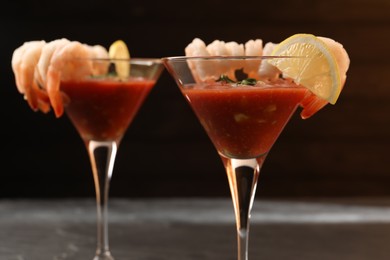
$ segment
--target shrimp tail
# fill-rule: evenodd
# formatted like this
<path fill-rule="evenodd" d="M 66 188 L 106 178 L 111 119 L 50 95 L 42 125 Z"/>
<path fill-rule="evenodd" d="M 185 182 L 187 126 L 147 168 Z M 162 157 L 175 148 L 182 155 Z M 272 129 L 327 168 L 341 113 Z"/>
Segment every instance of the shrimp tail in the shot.
<path fill-rule="evenodd" d="M 37 98 L 34 91 L 33 92 L 32 85 L 33 77 L 29 72 L 28 68 L 22 65 L 21 70 L 21 75 L 24 75 L 18 79 L 19 84 L 24 87 L 23 93 L 24 95 L 24 99 L 25 99 L 32 110 L 37 111 L 38 107 L 38 103 Z"/>
<path fill-rule="evenodd" d="M 46 84 L 48 97 L 49 97 L 50 103 L 57 118 L 61 117 L 64 111 L 62 97 L 60 91 L 60 85 L 61 73 L 57 70 L 56 70 L 52 68 L 54 67 L 50 66 L 47 73 L 47 80 Z"/>
<path fill-rule="evenodd" d="M 300 114 L 300 115 L 302 119 L 306 119 L 310 117 L 320 110 L 321 109 L 328 104 L 328 101 L 322 99 L 318 97 L 314 94 L 309 91 L 308 91 L 305 97 L 301 102 L 300 106 L 303 108 Z"/>
<path fill-rule="evenodd" d="M 35 93 L 37 100 L 37 109 L 43 112 L 43 113 L 47 113 L 51 110 L 50 101 L 47 92 L 40 87 L 36 81 L 34 81 L 32 85 L 33 93 Z"/>

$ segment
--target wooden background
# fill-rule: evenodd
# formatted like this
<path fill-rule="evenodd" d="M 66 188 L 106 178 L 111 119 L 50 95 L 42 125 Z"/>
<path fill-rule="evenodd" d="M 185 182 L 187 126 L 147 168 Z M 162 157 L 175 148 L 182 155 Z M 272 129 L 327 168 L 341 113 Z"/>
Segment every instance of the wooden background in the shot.
<path fill-rule="evenodd" d="M 242 42 L 260 37 L 265 42 L 278 42 L 296 33 L 309 33 L 332 38 L 344 44 L 351 58 L 351 65 L 344 90 L 335 106 L 329 105 L 312 118 L 302 121 L 297 113 L 274 146 L 261 172 L 257 197 L 381 196 L 390 194 L 390 88 L 388 79 L 390 75 L 390 0 L 286 0 L 274 1 L 246 0 L 230 2 L 222 0 L 174 1 L 83 1 L 69 0 L 56 3 L 48 0 L 30 1 L 13 0 L 8 2 L 9 8 L 3 10 L 0 20 L 1 37 L 0 46 L 0 93 L 1 143 L 0 198 L 77 197 L 94 197 L 93 182 L 86 151 L 79 137 L 66 117 L 55 119 L 54 114 L 33 113 L 16 89 L 11 68 L 12 51 L 26 41 L 43 39 L 48 41 L 63 37 L 91 44 L 101 44 L 107 47 L 115 40 L 123 39 L 128 45 L 133 57 L 157 57 L 182 55 L 185 47 L 195 36 L 209 43 L 215 39 Z M 171 78 L 165 71 L 128 131 L 119 150 L 111 187 L 111 197 L 230 196 L 223 166 L 216 152 Z"/>

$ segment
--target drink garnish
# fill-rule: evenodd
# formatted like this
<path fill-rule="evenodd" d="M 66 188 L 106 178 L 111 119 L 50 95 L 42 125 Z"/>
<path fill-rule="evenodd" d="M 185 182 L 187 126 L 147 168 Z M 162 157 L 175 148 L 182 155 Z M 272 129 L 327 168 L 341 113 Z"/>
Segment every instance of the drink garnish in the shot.
<path fill-rule="evenodd" d="M 231 83 L 236 83 L 234 80 L 230 79 L 227 75 L 223 74 L 216 80 L 216 82 Z"/>
<path fill-rule="evenodd" d="M 121 79 L 127 78 L 130 74 L 130 64 L 127 59 L 130 59 L 130 55 L 129 51 L 125 42 L 121 40 L 118 40 L 111 44 L 109 48 L 109 57 L 112 59 L 117 59 L 117 61 L 115 61 L 115 65 L 117 74 Z"/>
<path fill-rule="evenodd" d="M 253 78 L 247 78 L 239 82 L 238 83 L 238 84 L 245 85 L 249 85 L 253 86 L 257 84 L 257 80 Z"/>
<path fill-rule="evenodd" d="M 231 83 L 235 83 L 237 85 L 246 85 L 255 86 L 257 84 L 257 80 L 253 78 L 247 78 L 240 81 L 235 81 L 229 78 L 227 75 L 223 74 L 216 80 L 216 82 Z"/>
<path fill-rule="evenodd" d="M 311 34 L 295 34 L 277 45 L 272 53 L 273 56 L 288 56 L 307 57 L 300 59 L 292 59 L 288 58 L 282 59 L 271 59 L 267 61 L 282 71 L 284 77 L 291 78 L 297 83 L 307 88 L 318 97 L 332 104 L 335 104 L 339 96 L 343 86 L 343 82 L 340 80 L 341 76 L 336 59 L 332 52 L 324 41 Z"/>
<path fill-rule="evenodd" d="M 244 45 L 233 42 L 226 42 L 216 40 L 207 45 L 199 38 L 195 38 L 185 49 L 186 56 L 242 56 L 255 55 L 269 58 L 255 61 L 244 64 L 236 60 L 210 66 L 195 60 L 188 61 L 192 74 L 197 82 L 201 82 L 216 78 L 220 74 L 219 82 L 234 86 L 243 85 L 257 85 L 263 82 L 272 82 L 276 80 L 282 80 L 291 81 L 308 89 L 308 94 L 300 104 L 303 109 L 301 113 L 301 118 L 309 118 L 329 103 L 335 104 L 346 81 L 346 76 L 350 63 L 349 57 L 342 44 L 329 38 L 300 33 L 290 37 L 278 44 L 270 42 L 262 46 L 260 38 L 256 40 L 257 44 L 253 45 L 252 39 Z M 236 81 L 243 78 L 253 78 L 258 80 L 249 81 L 245 80 Z M 228 65 L 229 71 L 224 70 Z M 221 75 L 223 70 L 225 75 Z M 276 56 L 275 60 L 272 56 Z"/>

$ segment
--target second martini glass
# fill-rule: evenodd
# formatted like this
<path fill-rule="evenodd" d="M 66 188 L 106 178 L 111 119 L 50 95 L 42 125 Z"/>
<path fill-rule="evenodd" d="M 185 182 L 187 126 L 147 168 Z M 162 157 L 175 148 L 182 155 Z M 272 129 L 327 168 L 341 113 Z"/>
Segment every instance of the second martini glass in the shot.
<path fill-rule="evenodd" d="M 190 105 L 213 143 L 221 158 L 226 170 L 235 212 L 238 248 L 238 260 L 248 260 L 249 221 L 250 213 L 253 203 L 260 170 L 268 153 L 292 115 L 307 93 L 307 89 L 297 85 L 291 81 L 280 78 L 277 71 L 273 71 L 271 67 L 267 66 L 267 60 L 274 59 L 281 59 L 287 57 L 217 57 L 208 56 L 204 57 L 173 57 L 163 58 L 164 64 L 177 83 L 182 93 Z M 264 75 L 257 78 L 247 78 L 246 71 L 250 75 L 258 75 L 259 64 L 264 64 Z M 249 71 L 254 67 L 257 71 Z"/>
<path fill-rule="evenodd" d="M 137 113 L 143 102 L 154 86 L 164 67 L 159 59 L 139 59 L 133 58 L 129 60 L 91 59 L 78 63 L 98 69 L 102 69 L 105 73 L 98 76 L 88 76 L 82 79 L 65 81 L 61 82 L 61 90 L 66 100 L 65 111 L 84 142 L 90 158 L 95 185 L 97 208 L 97 248 L 94 260 L 113 260 L 109 249 L 108 232 L 108 208 L 109 186 L 118 147 L 129 125 Z M 80 66 L 78 70 L 84 70 Z"/>

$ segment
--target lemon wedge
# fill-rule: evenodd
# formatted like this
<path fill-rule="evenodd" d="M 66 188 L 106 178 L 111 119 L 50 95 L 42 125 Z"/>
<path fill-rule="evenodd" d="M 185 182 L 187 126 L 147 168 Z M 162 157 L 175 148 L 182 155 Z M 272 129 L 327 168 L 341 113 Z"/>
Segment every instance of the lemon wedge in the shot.
<path fill-rule="evenodd" d="M 335 104 L 341 92 L 343 86 L 340 77 L 341 77 L 336 59 L 324 41 L 311 34 L 296 34 L 286 39 L 276 46 L 272 53 L 273 56 L 298 56 L 304 58 L 301 58 L 270 59 L 269 62 L 276 67 L 283 73 L 284 77 L 292 78 L 295 82 L 307 88 L 313 93 L 320 98 L 327 101 L 332 104 Z"/>
<path fill-rule="evenodd" d="M 112 59 L 117 59 L 115 62 L 116 71 L 119 77 L 122 78 L 127 78 L 130 74 L 130 64 L 128 60 L 129 58 L 130 60 L 130 55 L 129 51 L 125 42 L 121 40 L 118 40 L 111 44 L 109 48 L 109 57 Z"/>

